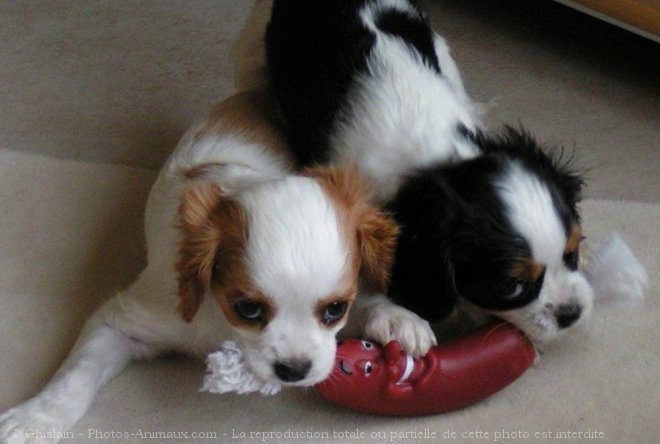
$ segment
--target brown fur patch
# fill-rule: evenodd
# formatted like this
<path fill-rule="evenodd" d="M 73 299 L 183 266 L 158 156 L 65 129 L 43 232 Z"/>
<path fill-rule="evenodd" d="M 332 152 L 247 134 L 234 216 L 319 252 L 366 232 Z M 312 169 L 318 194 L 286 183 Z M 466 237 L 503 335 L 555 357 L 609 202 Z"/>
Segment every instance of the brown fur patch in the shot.
<path fill-rule="evenodd" d="M 272 151 L 274 155 L 281 159 L 285 159 L 292 166 L 293 160 L 283 137 L 278 129 L 281 125 L 279 119 L 274 111 L 276 108 L 268 93 L 260 90 L 242 92 L 223 101 L 213 109 L 206 122 L 195 137 L 200 138 L 208 134 L 233 134 L 238 135 L 248 142 L 257 143 Z"/>
<path fill-rule="evenodd" d="M 568 236 L 566 246 L 565 244 L 564 254 L 568 254 L 577 251 L 582 240 L 583 239 L 582 234 L 581 227 L 577 224 L 572 226 L 571 230 Z"/>
<path fill-rule="evenodd" d="M 320 300 L 317 304 L 315 312 L 318 320 L 320 324 L 328 328 L 332 328 L 339 323 L 346 319 L 351 307 L 357 296 L 357 289 L 354 288 L 343 294 L 335 295 L 331 295 Z M 344 302 L 348 304 L 345 312 L 342 318 L 331 324 L 327 324 L 323 321 L 323 317 L 326 307 L 330 304 L 336 302 Z"/>
<path fill-rule="evenodd" d="M 544 265 L 534 261 L 530 258 L 526 258 L 516 264 L 511 271 L 511 275 L 515 278 L 523 281 L 536 282 L 540 277 L 545 269 Z"/>
<path fill-rule="evenodd" d="M 247 281 L 244 281 L 237 286 L 229 285 L 214 285 L 213 290 L 227 320 L 233 327 L 256 331 L 262 330 L 275 315 L 276 311 L 276 307 L 268 297 L 254 290 Z M 263 313 L 261 318 L 257 320 L 249 320 L 242 317 L 237 313 L 234 304 L 243 298 L 260 304 L 263 308 Z M 242 274 L 238 280 L 246 275 Z"/>
<path fill-rule="evenodd" d="M 179 311 L 185 321 L 190 322 L 196 313 L 204 295 L 216 273 L 217 259 L 227 252 L 240 256 L 247 239 L 247 223 L 239 203 L 222 195 L 217 185 L 210 183 L 203 183 L 195 185 L 184 192 L 178 214 L 180 219 L 176 227 L 181 230 L 182 238 L 179 247 L 179 259 L 176 265 L 179 287 Z"/>
<path fill-rule="evenodd" d="M 370 289 L 381 292 L 385 291 L 388 285 L 391 270 L 393 263 L 398 227 L 394 221 L 377 207 L 369 203 L 370 195 L 369 186 L 356 167 L 341 168 L 331 167 L 306 169 L 305 174 L 318 180 L 326 192 L 336 203 L 343 229 L 350 243 L 349 248 L 355 252 L 352 259 L 352 272 L 350 278 L 354 279 L 359 275 Z"/>

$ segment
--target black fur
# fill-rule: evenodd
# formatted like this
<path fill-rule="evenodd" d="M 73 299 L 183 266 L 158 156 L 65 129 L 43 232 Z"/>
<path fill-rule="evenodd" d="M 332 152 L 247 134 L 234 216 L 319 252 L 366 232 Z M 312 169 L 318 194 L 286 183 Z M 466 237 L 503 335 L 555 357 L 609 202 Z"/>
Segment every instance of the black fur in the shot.
<path fill-rule="evenodd" d="M 487 310 L 507 310 L 521 307 L 538 297 L 543 281 L 543 275 L 535 283 L 516 281 L 511 274 L 512 269 L 520 260 L 531 257 L 530 246 L 509 224 L 503 202 L 499 201 L 494 183 L 512 162 L 517 162 L 547 185 L 566 232 L 579 220 L 576 204 L 579 200 L 583 180 L 559 157 L 547 155 L 526 131 L 508 127 L 495 138 L 481 131 L 473 133 L 457 121 L 456 132 L 482 151 L 480 157 L 451 165 L 444 164 L 432 165 L 414 172 L 406 179 L 396 195 L 387 205 L 402 228 L 388 296 L 428 320 L 440 320 L 452 311 L 460 296 Z M 299 163 L 304 166 L 331 161 L 330 135 L 341 116 L 350 116 L 343 108 L 354 78 L 367 70 L 366 60 L 374 44 L 374 35 L 359 22 L 357 12 L 369 0 L 276 0 L 266 38 L 267 58 L 273 92 L 287 123 L 293 151 Z M 433 44 L 433 35 L 425 15 L 415 1 L 410 4 L 419 12 L 420 20 L 396 11 L 381 11 L 376 24 L 381 30 L 402 39 L 419 54 L 422 61 L 442 75 Z M 569 267 L 578 260 L 575 255 L 564 258 Z M 519 295 L 511 297 L 517 288 L 523 288 Z"/>
<path fill-rule="evenodd" d="M 313 0 L 308 1 L 294 0 L 280 0 L 274 2 L 271 19 L 266 33 L 266 51 L 272 90 L 291 130 L 289 135 L 294 155 L 301 166 L 328 162 L 330 146 L 327 139 L 355 75 L 366 69 L 366 60 L 374 41 L 374 36 L 362 26 L 354 12 L 368 0 Z"/>
<path fill-rule="evenodd" d="M 459 297 L 464 297 L 478 306 L 491 310 L 508 310 L 521 307 L 538 297 L 543 278 L 534 283 L 516 281 L 511 275 L 511 270 L 521 260 L 532 256 L 529 247 L 523 238 L 515 234 L 506 217 L 506 209 L 495 192 L 494 183 L 512 161 L 520 162 L 546 185 L 555 199 L 557 208 L 567 233 L 578 218 L 575 204 L 578 200 L 582 182 L 579 176 L 564 167 L 543 151 L 527 133 L 508 127 L 500 137 L 490 137 L 482 133 L 470 136 L 484 152 L 482 156 L 454 165 L 437 165 L 419 170 L 407 179 L 394 199 L 388 206 L 401 228 L 389 295 L 395 301 L 429 320 L 439 320 L 450 313 Z M 518 297 L 509 298 L 518 283 L 525 288 Z M 566 259 L 577 262 L 577 253 Z"/>
<path fill-rule="evenodd" d="M 355 76 L 367 70 L 366 61 L 375 41 L 374 35 L 363 26 L 356 14 L 369 0 L 276 0 L 274 4 L 266 35 L 266 52 L 272 89 L 289 129 L 288 133 L 294 155 L 300 167 L 329 162 L 330 150 L 328 136 L 336 122 L 339 111 L 345 104 L 346 98 Z M 417 51 L 426 63 L 440 74 L 440 66 L 433 46 L 432 33 L 423 11 L 414 0 L 411 4 L 422 18 L 416 20 L 396 11 L 386 11 L 381 15 L 377 24 L 384 31 L 401 38 Z"/>
<path fill-rule="evenodd" d="M 387 33 L 398 37 L 413 47 L 422 58 L 426 64 L 433 68 L 440 75 L 441 70 L 437 56 L 434 48 L 433 35 L 422 11 L 418 8 L 416 8 L 421 18 L 414 18 L 407 14 L 399 11 L 393 10 L 385 12 L 378 17 L 377 24 L 378 28 Z"/>
<path fill-rule="evenodd" d="M 580 201 L 584 182 L 583 176 L 572 168 L 572 158 L 565 158 L 564 149 L 551 149 L 540 147 L 527 130 L 506 126 L 501 135 L 495 137 L 489 136 L 482 132 L 470 136 L 475 144 L 480 147 L 486 155 L 501 156 L 519 160 L 527 170 L 531 171 L 542 179 L 549 186 L 555 205 L 561 212 L 560 216 L 567 230 L 569 229 L 571 221 L 579 221 L 580 219 L 576 204 Z M 554 151 L 554 154 L 547 154 Z"/>

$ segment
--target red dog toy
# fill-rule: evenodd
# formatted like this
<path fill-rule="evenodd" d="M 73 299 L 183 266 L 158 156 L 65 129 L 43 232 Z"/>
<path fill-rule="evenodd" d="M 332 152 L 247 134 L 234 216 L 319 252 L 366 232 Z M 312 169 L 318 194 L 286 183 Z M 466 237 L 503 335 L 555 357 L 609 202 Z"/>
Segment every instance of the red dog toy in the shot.
<path fill-rule="evenodd" d="M 490 396 L 511 383 L 527 370 L 534 361 L 536 353 L 531 343 L 513 326 L 502 322 L 482 327 L 466 336 L 449 343 L 433 347 L 423 358 L 415 359 L 402 353 L 398 342 L 390 342 L 384 348 L 372 342 L 354 339 L 342 341 L 338 346 L 336 364 L 329 378 L 317 385 L 320 394 L 336 404 L 364 412 L 394 416 L 412 416 L 436 414 L 464 407 Z"/>

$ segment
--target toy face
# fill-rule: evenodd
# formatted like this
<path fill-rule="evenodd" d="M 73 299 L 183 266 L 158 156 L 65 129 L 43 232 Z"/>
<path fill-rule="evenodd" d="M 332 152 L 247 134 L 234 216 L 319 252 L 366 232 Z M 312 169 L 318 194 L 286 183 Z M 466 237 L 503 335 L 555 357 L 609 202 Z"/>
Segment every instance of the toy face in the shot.
<path fill-rule="evenodd" d="M 338 370 L 337 375 L 345 375 L 346 377 L 363 378 L 380 378 L 384 368 L 383 366 L 382 349 L 379 345 L 365 340 L 347 340 L 339 343 L 336 364 Z"/>
<path fill-rule="evenodd" d="M 346 401 L 353 405 L 359 405 L 368 400 L 372 400 L 380 397 L 388 382 L 388 372 L 382 346 L 368 341 L 355 339 L 347 339 L 338 344 L 335 363 L 329 378 L 318 385 L 319 389 L 325 392 L 329 399 L 342 403 Z"/>
<path fill-rule="evenodd" d="M 397 416 L 425 415 L 439 413 L 463 407 L 493 394 L 518 378 L 534 361 L 536 352 L 532 344 L 512 325 L 498 323 L 483 326 L 466 336 L 440 346 L 433 346 L 425 356 L 415 359 L 404 354 L 398 342 L 393 341 L 382 347 L 368 341 L 349 339 L 338 343 L 335 363 L 329 377 L 316 386 L 323 397 L 339 405 L 366 412 Z"/>

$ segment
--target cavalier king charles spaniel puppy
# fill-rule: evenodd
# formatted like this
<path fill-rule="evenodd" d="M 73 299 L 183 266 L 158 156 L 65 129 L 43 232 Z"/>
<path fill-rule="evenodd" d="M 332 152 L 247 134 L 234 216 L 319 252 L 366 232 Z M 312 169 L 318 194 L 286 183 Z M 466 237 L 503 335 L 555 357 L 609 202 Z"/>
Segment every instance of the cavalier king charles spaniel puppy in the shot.
<path fill-rule="evenodd" d="M 401 228 L 388 297 L 432 323 L 446 318 L 459 306 L 508 320 L 541 345 L 587 318 L 592 310 L 593 294 L 583 274 L 577 269 L 579 244 L 582 238 L 578 208 L 583 180 L 559 154 L 546 152 L 527 131 L 507 126 L 499 135 L 488 134 L 479 123 L 479 106 L 469 99 L 446 42 L 430 28 L 428 17 L 416 0 L 274 0 L 265 38 L 265 58 L 269 85 L 276 100 L 296 161 L 301 166 L 354 163 L 375 186 L 375 197 L 389 209 Z M 420 351 L 424 352 L 431 340 L 427 339 Z"/>
<path fill-rule="evenodd" d="M 236 336 L 251 370 L 262 379 L 297 386 L 310 386 L 328 377 L 335 359 L 336 333 L 344 326 L 360 285 L 367 291 L 383 291 L 387 285 L 397 232 L 396 224 L 369 202 L 368 188 L 356 169 L 316 168 L 294 175 L 287 149 L 273 125 L 269 101 L 262 93 L 244 92 L 221 103 L 206 120 L 188 131 L 161 171 L 149 195 L 145 218 L 148 264 L 136 281 L 102 306 L 86 324 L 71 354 L 40 394 L 0 416 L 0 441 L 7 443 L 25 442 L 27 431 L 61 432 L 72 426 L 86 411 L 100 386 L 122 370 L 130 361 L 172 350 L 202 356 L 217 349 L 223 341 Z M 363 315 L 372 320 L 368 303 Z"/>

